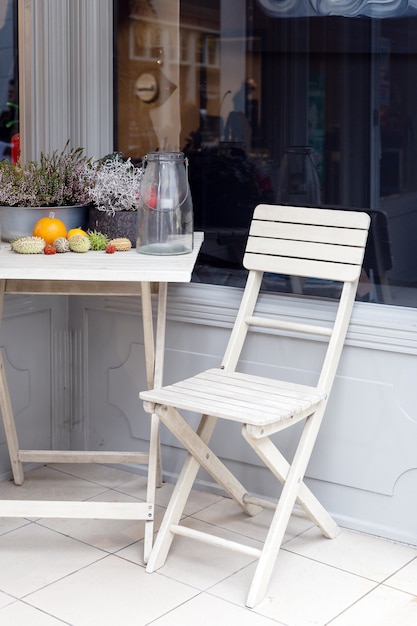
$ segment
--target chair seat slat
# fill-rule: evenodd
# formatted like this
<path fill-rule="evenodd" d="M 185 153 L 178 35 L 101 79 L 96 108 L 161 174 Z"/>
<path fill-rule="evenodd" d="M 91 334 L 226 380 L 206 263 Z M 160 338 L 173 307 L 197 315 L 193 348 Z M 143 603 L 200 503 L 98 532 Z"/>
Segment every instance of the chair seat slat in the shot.
<path fill-rule="evenodd" d="M 310 386 L 277 379 L 262 377 L 261 376 L 234 371 L 229 371 L 219 368 L 212 368 L 198 375 L 198 376 L 213 383 L 217 383 L 218 381 L 232 379 L 235 385 L 240 385 L 241 387 L 252 386 L 261 387 L 267 391 L 270 390 L 278 394 L 281 390 L 286 394 L 293 394 L 294 398 L 301 394 L 322 395 L 322 392 L 317 390 L 316 386 Z"/>
<path fill-rule="evenodd" d="M 159 404 L 167 404 L 184 410 L 204 412 L 217 417 L 248 424 L 260 426 L 287 419 L 314 407 L 325 398 L 325 394 L 317 391 L 314 387 L 282 383 L 277 385 L 272 380 L 221 370 L 210 370 L 189 379 L 148 392 L 142 392 L 141 397 L 146 400 Z"/>
<path fill-rule="evenodd" d="M 247 400 L 244 404 L 239 404 L 237 394 L 235 397 L 236 403 L 231 396 L 228 402 L 212 397 L 206 398 L 199 388 L 199 403 L 194 402 L 192 396 L 183 392 L 180 386 L 175 389 L 171 390 L 166 386 L 160 394 L 151 394 L 143 393 L 142 399 L 156 404 L 172 406 L 174 403 L 177 409 L 182 410 L 197 412 L 240 423 L 255 426 L 266 426 L 287 419 L 293 418 L 309 409 L 313 412 L 315 405 L 308 402 L 298 402 L 293 408 L 287 407 L 279 407 L 268 411 L 264 403 L 251 405 Z"/>
<path fill-rule="evenodd" d="M 231 412 L 240 413 L 243 407 L 251 405 L 249 413 L 254 410 L 258 410 L 260 403 L 268 410 L 274 411 L 276 407 L 281 411 L 288 411 L 293 412 L 300 402 L 304 402 L 304 400 L 309 404 L 313 403 L 318 399 L 318 395 L 308 394 L 294 394 L 292 391 L 285 395 L 285 390 L 281 389 L 279 393 L 273 390 L 269 389 L 264 385 L 254 385 L 250 387 L 244 387 L 230 379 L 223 381 L 219 379 L 215 380 L 216 386 L 216 391 L 213 396 L 213 385 L 211 382 L 196 378 L 183 381 L 170 389 L 174 394 L 178 389 L 182 393 L 189 395 L 198 394 L 202 397 L 206 396 L 208 400 L 213 399 L 214 403 L 220 402 L 231 405 Z"/>

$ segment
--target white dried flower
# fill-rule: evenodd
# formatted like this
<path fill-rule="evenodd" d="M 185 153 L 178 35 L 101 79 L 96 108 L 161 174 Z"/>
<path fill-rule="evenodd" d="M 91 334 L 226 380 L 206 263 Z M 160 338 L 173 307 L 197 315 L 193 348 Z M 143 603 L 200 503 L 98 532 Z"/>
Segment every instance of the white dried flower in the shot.
<path fill-rule="evenodd" d="M 113 214 L 117 211 L 127 210 L 132 211 L 137 210 L 139 195 L 140 182 L 142 175 L 142 170 L 134 165 L 129 157 L 125 162 L 117 155 L 113 158 L 107 158 L 98 168 L 95 173 L 95 178 L 94 185 L 91 190 L 91 197 L 97 209 Z"/>

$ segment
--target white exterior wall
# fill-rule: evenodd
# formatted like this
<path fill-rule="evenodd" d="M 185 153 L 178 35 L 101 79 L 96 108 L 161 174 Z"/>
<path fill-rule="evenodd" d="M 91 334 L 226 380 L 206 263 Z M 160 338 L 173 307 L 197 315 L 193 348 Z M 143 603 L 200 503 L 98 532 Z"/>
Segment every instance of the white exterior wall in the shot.
<path fill-rule="evenodd" d="M 71 447 L 77 449 L 146 449 L 149 435 L 149 418 L 142 408 L 137 393 L 146 386 L 139 301 L 133 298 L 15 296 L 6 298 L 5 314 L 0 336 L 11 386 L 12 401 L 24 447 Z M 337 377 L 321 432 L 307 472 L 308 480 L 314 492 L 342 525 L 417 545 L 417 511 L 412 497 L 417 487 L 417 408 L 414 397 L 414 382 L 417 377 L 417 310 L 357 303 Z M 240 298 L 240 289 L 197 284 L 170 287 L 169 292 L 165 382 L 174 381 L 220 363 Z M 316 372 L 315 362 L 325 348 L 321 342 L 291 335 L 272 343 L 269 331 L 256 333 L 256 343 L 250 342 L 242 367 L 260 374 L 286 376 L 295 381 L 312 381 Z M 276 487 L 233 425 L 221 425 L 213 440 L 215 449 L 237 473 L 249 489 L 258 493 L 276 493 Z M 285 316 L 294 315 L 318 323 L 331 314 L 332 303 L 296 298 L 289 305 L 284 296 L 264 295 L 261 305 L 268 310 L 278 310 Z M 183 456 L 172 437 L 163 429 L 162 434 L 164 472 L 167 480 L 174 479 Z M 8 475 L 9 463 L 3 433 L 0 428 L 0 472 L 5 479 Z M 287 455 L 291 456 L 294 446 L 293 434 L 280 434 L 280 444 Z M 200 474 L 200 488 L 215 489 L 208 475 Z"/>
<path fill-rule="evenodd" d="M 417 377 L 417 310 L 357 303 L 326 417 L 307 472 L 311 487 L 342 525 L 417 545 L 417 512 L 411 496 L 417 487 L 417 407 L 414 400 L 414 382 Z M 137 392 L 146 385 L 138 303 L 131 300 L 102 299 L 98 301 L 73 298 L 70 309 L 72 324 L 83 325 L 87 350 L 87 409 L 84 435 L 88 446 L 110 448 L 115 442 L 124 449 L 146 446 L 148 435 L 148 417 L 138 402 Z M 171 286 L 169 294 L 165 378 L 166 383 L 189 376 L 203 369 L 219 365 L 237 309 L 241 293 L 239 289 L 192 284 L 184 286 Z M 324 353 L 324 344 L 298 336 L 286 337 L 273 342 L 268 330 L 255 335 L 244 356 L 243 368 L 264 375 L 288 377 L 295 381 L 312 381 L 316 373 L 316 359 Z M 275 493 L 276 486 L 242 438 L 237 426 L 221 424 L 213 440 L 216 450 L 239 475 L 243 483 L 256 493 Z M 318 323 L 330 315 L 332 306 L 329 302 L 294 299 L 290 305 L 284 296 L 264 295 L 263 307 Z M 164 472 L 169 481 L 176 475 L 182 455 L 178 451 L 178 445 L 169 433 L 162 431 Z M 294 449 L 293 434 L 281 433 L 278 440 L 289 457 Z M 200 488 L 214 488 L 208 475 L 200 474 Z M 81 443 L 80 437 L 74 433 L 77 444 Z"/>

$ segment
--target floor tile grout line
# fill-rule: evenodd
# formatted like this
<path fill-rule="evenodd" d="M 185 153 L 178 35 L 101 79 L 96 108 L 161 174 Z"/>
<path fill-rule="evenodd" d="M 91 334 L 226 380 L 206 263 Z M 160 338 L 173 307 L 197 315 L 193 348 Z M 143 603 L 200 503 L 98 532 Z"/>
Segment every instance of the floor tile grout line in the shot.
<path fill-rule="evenodd" d="M 417 561 L 417 553 L 411 560 L 404 564 L 395 571 L 385 578 L 382 582 L 380 583 L 387 587 L 398 590 L 399 591 L 403 591 L 406 593 L 410 593 L 400 588 L 395 586 L 394 584 L 388 584 L 388 581 L 394 576 L 410 565 L 413 561 Z M 417 595 L 417 594 L 411 594 L 415 596 Z"/>
<path fill-rule="evenodd" d="M 386 579 L 380 581 L 375 579 L 344 568 L 340 566 L 334 565 L 325 561 L 291 550 L 283 546 L 281 549 L 286 552 L 293 555 L 304 558 L 310 561 L 329 567 L 333 569 L 356 577 L 376 584 L 378 586 L 384 584 L 386 580 L 387 580 L 397 572 L 395 572 L 392 574 L 388 575 Z M 400 567 L 398 571 L 400 571 L 405 566 Z"/>
<path fill-rule="evenodd" d="M 30 602 L 28 602 L 28 598 L 42 590 L 52 586 L 57 583 L 61 582 L 82 571 L 87 569 L 92 566 L 114 555 L 105 553 L 100 558 L 96 559 L 90 563 L 85 564 L 79 567 L 73 571 L 68 573 L 63 576 L 59 577 L 54 580 L 47 583 L 37 589 L 35 589 L 24 595 L 19 598 L 19 600 L 23 600 L 30 604 Z"/>
<path fill-rule="evenodd" d="M 45 530 L 52 532 L 61 536 L 70 538 L 72 540 L 77 542 L 82 545 L 98 550 L 103 553 L 103 556 L 113 555 L 116 553 L 108 551 L 101 547 L 78 538 L 68 534 L 67 532 L 61 531 L 48 525 L 45 520 L 52 519 L 54 518 L 40 518 L 34 522 L 39 526 Z M 132 545 L 137 542 L 143 540 L 137 540 L 127 545 Z M 125 548 L 128 546 L 123 546 L 120 550 Z"/>
<path fill-rule="evenodd" d="M 287 544 L 309 531 L 315 525 L 313 524 L 308 528 L 304 529 L 288 539 L 281 549 L 286 552 L 297 556 L 370 582 L 375 584 L 370 589 L 325 623 L 330 626 L 339 617 L 345 614 L 371 594 L 382 587 L 393 589 L 399 592 L 404 593 L 413 598 L 414 594 L 388 582 L 392 577 L 417 560 L 417 551 L 414 546 L 408 546 L 400 542 L 390 541 L 394 546 L 398 544 L 415 550 L 415 555 L 394 570 L 382 580 L 376 581 L 372 578 L 351 571 L 344 568 L 298 552 L 291 549 Z M 140 546 L 143 542 L 143 538 L 134 540 L 128 545 L 110 553 L 105 549 L 56 529 L 43 524 L 43 518 L 31 519 L 25 519 L 25 523 L 11 529 L 0 532 L 0 536 L 12 533 L 29 525 L 34 524 L 60 535 L 69 536 L 73 540 L 102 552 L 101 556 L 94 561 L 83 566 L 45 585 L 39 589 L 46 588 L 75 574 L 79 571 L 86 569 L 112 556 L 125 560 L 143 569 L 145 565 L 136 560 L 128 558 L 124 555 L 120 554 L 123 550 L 136 544 Z M 176 607 L 148 622 L 146 626 L 156 623 L 165 616 L 175 612 L 175 610 L 200 596 L 212 596 L 223 602 L 241 607 L 240 603 L 232 602 L 213 593 L 215 587 L 253 564 L 248 563 L 203 590 L 199 589 L 196 595 Z M 124 482 L 112 487 L 86 478 L 65 471 L 64 473 L 77 479 L 88 485 L 94 485 L 104 489 L 100 493 L 85 499 L 87 501 L 109 492 L 121 493 L 141 501 L 144 500 L 122 490 Z M 196 516 L 227 499 L 217 494 L 218 499 L 195 510 L 190 514 L 184 516 L 183 521 L 190 519 L 208 524 L 215 528 L 219 528 L 227 532 L 237 532 L 232 528 L 228 528 L 220 524 L 200 519 Z M 39 590 L 35 590 L 20 598 L 16 598 L 7 592 L 1 592 L 12 598 L 11 602 L 20 602 L 25 603 L 37 610 L 42 610 L 24 600 Z M 192 586 L 172 576 L 159 572 L 159 574 L 165 577 L 194 589 Z M 263 543 L 255 537 L 238 532 L 240 537 Z M 365 533 L 357 532 L 346 529 L 356 535 L 379 539 Z M 62 624 L 72 625 L 57 616 L 50 614 Z M 284 626 L 283 622 L 274 619 L 274 623 L 280 626 Z M 130 482 L 132 478 L 127 471 L 126 482 Z M 159 504 L 158 506 L 165 510 L 165 505 Z M 0 607 L 0 617 L 2 609 L 7 607 Z M 258 614 L 265 617 L 262 613 Z"/>
<path fill-rule="evenodd" d="M 328 622 L 326 622 L 325 626 L 330 626 L 337 619 L 343 615 L 347 613 L 356 605 L 364 600 L 368 596 L 374 593 L 378 589 L 382 587 L 388 587 L 383 582 L 379 583 L 373 588 L 369 590 L 342 611 L 336 615 Z M 411 599 L 417 597 L 413 594 L 400 589 L 395 589 L 395 590 L 406 594 L 410 596 Z M 398 626 L 402 626 L 399 623 Z"/>
<path fill-rule="evenodd" d="M 107 485 L 106 484 L 85 476 L 81 476 L 77 473 L 73 473 L 73 471 L 60 467 L 59 464 L 45 464 L 39 464 L 39 466 L 32 469 L 25 473 L 26 478 L 26 473 L 35 472 L 43 468 L 47 468 L 54 472 L 60 473 L 66 476 L 71 476 L 71 477 L 81 481 L 85 481 L 86 483 L 95 485 L 99 487 L 108 488 L 115 488 L 115 486 Z M 139 478 L 142 477 L 146 482 L 146 477 L 135 473 L 126 471 L 126 481 L 122 481 L 116 486 L 118 487 L 124 484 L 124 482 L 132 482 L 132 475 Z M 113 469 L 116 471 L 120 472 L 125 470 L 113 468 L 109 466 L 102 464 L 96 464 L 97 466 L 101 465 L 111 470 Z M 13 482 L 12 477 L 9 482 Z M 83 465 L 82 463 L 77 465 Z"/>
<path fill-rule="evenodd" d="M 17 602 L 24 604 L 26 606 L 41 612 L 43 614 L 55 620 L 56 620 L 64 626 L 75 626 L 65 620 L 64 620 L 53 614 L 33 605 L 22 599 L 17 598 Z M 1 615 L 1 609 L 7 607 L 4 607 L 0 608 L 0 617 Z"/>

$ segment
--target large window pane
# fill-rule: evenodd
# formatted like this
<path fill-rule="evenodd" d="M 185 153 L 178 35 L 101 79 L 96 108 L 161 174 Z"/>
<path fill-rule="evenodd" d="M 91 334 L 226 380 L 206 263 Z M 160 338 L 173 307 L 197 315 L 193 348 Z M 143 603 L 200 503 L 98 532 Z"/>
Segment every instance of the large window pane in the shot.
<path fill-rule="evenodd" d="M 298 17 L 270 14 L 255 0 L 138 0 L 130 2 L 119 0 L 117 6 L 117 149 L 138 160 L 151 150 L 183 150 L 188 158 L 196 228 L 205 230 L 205 242 L 194 280 L 241 286 L 244 276 L 240 262 L 254 206 L 261 201 L 369 210 L 373 225 L 364 265 L 361 297 L 375 301 L 416 306 L 415 277 L 417 247 L 413 244 L 417 218 L 415 198 L 417 193 L 416 149 L 417 116 L 416 17 L 374 19 L 369 17 L 327 17 L 310 14 Z M 334 286 L 305 283 L 301 288 L 304 293 L 331 296 Z M 284 278 L 265 287 L 269 289 L 295 290 Z"/>

